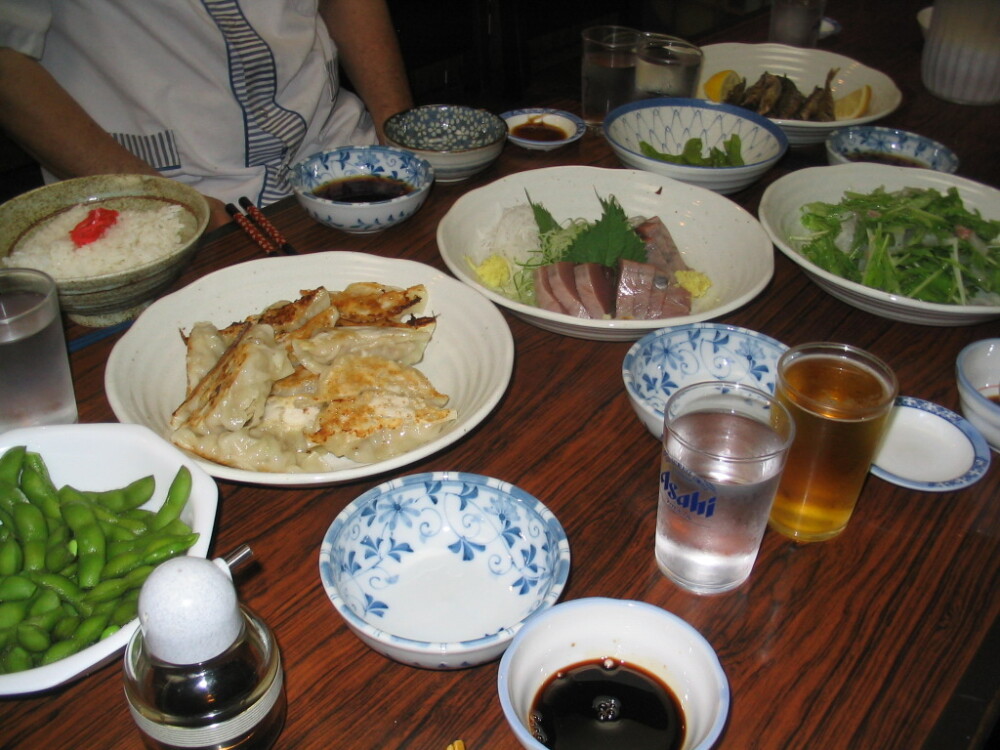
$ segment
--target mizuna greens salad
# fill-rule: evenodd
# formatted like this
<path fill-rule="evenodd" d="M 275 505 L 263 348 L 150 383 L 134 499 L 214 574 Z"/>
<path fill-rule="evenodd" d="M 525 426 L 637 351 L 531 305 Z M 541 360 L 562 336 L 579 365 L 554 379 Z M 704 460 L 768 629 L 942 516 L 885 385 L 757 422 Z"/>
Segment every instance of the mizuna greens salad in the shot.
<path fill-rule="evenodd" d="M 801 254 L 825 270 L 848 280 L 890 293 L 932 303 L 963 305 L 976 304 L 1000 305 L 1000 220 L 984 219 L 978 210 L 966 208 L 956 188 L 952 187 L 943 193 L 932 188 L 906 188 L 889 193 L 882 187 L 866 194 L 846 191 L 840 203 L 813 202 L 802 207 L 801 222 L 810 234 L 793 238 Z"/>

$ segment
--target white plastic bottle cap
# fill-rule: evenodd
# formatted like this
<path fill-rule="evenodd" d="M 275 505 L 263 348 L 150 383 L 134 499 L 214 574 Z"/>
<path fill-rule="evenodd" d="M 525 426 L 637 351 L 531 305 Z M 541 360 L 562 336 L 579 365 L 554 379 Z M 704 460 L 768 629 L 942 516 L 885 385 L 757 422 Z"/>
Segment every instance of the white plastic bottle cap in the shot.
<path fill-rule="evenodd" d="M 176 664 L 195 664 L 215 657 L 231 646 L 240 634 L 243 620 L 232 581 L 220 566 L 206 559 L 184 556 L 163 562 L 149 575 L 140 592 L 138 607 L 140 624 L 149 653 L 161 661 Z"/>

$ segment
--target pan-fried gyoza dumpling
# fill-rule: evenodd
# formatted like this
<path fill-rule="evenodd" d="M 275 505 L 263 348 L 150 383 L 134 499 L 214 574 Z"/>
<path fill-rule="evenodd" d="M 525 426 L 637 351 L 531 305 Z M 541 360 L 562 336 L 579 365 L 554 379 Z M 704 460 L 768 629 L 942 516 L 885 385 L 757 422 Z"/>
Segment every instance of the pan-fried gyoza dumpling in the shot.
<path fill-rule="evenodd" d="M 449 398 L 436 390 L 427 377 L 413 367 L 376 356 L 345 355 L 338 358 L 322 377 L 316 397 L 326 404 L 318 417 L 317 428 L 309 437 L 312 442 L 337 455 L 361 462 L 373 462 L 402 454 L 432 440 L 450 427 L 457 418 L 456 411 L 444 407 Z"/>
<path fill-rule="evenodd" d="M 200 322 L 195 324 L 188 335 L 183 337 L 187 350 L 186 361 L 187 383 L 186 394 L 190 395 L 199 382 L 217 363 L 231 343 L 211 322 Z"/>
<path fill-rule="evenodd" d="M 289 341 L 295 360 L 313 372 L 320 373 L 332 364 L 337 357 L 350 354 L 378 356 L 405 364 L 415 364 L 421 361 L 424 351 L 432 336 L 436 323 L 435 318 L 421 318 L 412 323 L 391 323 L 375 326 L 355 326 L 327 328 L 306 339 L 293 338 Z"/>
<path fill-rule="evenodd" d="M 170 425 L 175 430 L 184 426 L 198 434 L 204 435 L 216 430 L 234 431 L 257 422 L 263 414 L 264 405 L 275 381 L 292 374 L 293 368 L 284 349 L 275 342 L 273 328 L 268 325 L 247 325 L 243 332 L 195 387 L 188 397 L 173 414 Z"/>
<path fill-rule="evenodd" d="M 258 322 L 272 326 L 277 337 L 297 331 L 318 315 L 328 311 L 331 305 L 331 301 L 329 293 L 323 286 L 312 290 L 305 290 L 301 292 L 302 296 L 294 301 L 283 301 L 269 306 L 259 317 Z M 335 317 L 330 325 L 337 323 Z"/>
<path fill-rule="evenodd" d="M 401 321 L 405 315 L 419 315 L 426 306 L 427 294 L 426 287 L 418 285 L 403 289 L 372 282 L 356 282 L 347 286 L 344 290 L 330 293 L 331 302 L 339 311 L 344 324 L 376 324 L 380 321 Z"/>
<path fill-rule="evenodd" d="M 294 452 L 284 443 L 281 436 L 268 431 L 255 428 L 244 428 L 233 431 L 220 431 L 202 435 L 183 427 L 173 434 L 174 443 L 196 455 L 219 464 L 249 471 L 276 472 L 325 472 L 330 470 L 330 466 L 324 459 L 324 454 L 312 452 Z"/>

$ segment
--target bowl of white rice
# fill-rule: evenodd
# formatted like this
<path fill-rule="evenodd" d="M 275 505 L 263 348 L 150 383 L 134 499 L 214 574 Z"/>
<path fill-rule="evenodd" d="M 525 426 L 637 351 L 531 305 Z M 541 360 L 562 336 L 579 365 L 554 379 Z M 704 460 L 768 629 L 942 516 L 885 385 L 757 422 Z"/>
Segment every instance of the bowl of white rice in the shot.
<path fill-rule="evenodd" d="M 36 268 L 50 274 L 57 282 L 62 310 L 75 322 L 92 328 L 112 325 L 134 318 L 179 276 L 193 255 L 210 216 L 206 199 L 193 188 L 173 180 L 155 176 L 118 174 L 84 177 L 58 182 L 24 193 L 0 205 L 0 266 Z"/>

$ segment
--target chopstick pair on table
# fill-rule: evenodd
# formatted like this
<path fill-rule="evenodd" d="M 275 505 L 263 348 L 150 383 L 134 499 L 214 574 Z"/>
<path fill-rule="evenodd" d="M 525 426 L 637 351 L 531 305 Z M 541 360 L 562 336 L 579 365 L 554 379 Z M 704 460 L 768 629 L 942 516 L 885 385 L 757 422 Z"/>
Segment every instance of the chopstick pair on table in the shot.
<path fill-rule="evenodd" d="M 226 205 L 226 210 L 249 237 L 269 255 L 278 253 L 291 254 L 297 253 L 293 246 L 287 241 L 279 231 L 265 216 L 261 210 L 245 197 L 240 197 L 239 204 L 246 212 L 245 214 L 232 203 Z"/>

